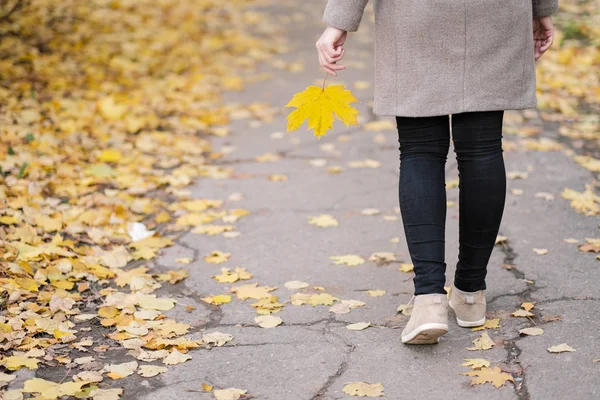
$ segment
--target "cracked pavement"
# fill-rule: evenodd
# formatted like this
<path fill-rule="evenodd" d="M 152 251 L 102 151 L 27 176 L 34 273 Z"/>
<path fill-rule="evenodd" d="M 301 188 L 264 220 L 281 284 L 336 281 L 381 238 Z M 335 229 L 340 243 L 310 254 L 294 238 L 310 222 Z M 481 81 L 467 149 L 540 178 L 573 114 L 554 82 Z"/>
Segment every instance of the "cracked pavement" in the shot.
<path fill-rule="evenodd" d="M 191 187 L 194 198 L 223 199 L 239 191 L 245 199 L 225 206 L 247 208 L 252 214 L 235 224 L 242 235 L 232 239 L 186 233 L 154 263 L 157 270 L 180 269 L 175 259 L 190 256 L 189 279 L 162 291 L 178 299 L 179 305 L 165 314 L 192 325 L 191 339 L 215 331 L 230 333 L 235 339 L 222 347 L 192 351 L 193 359 L 153 379 L 136 377 L 118 383 L 125 386 L 125 399 L 212 399 L 212 394 L 201 392 L 201 383 L 246 389 L 254 399 L 349 399 L 341 390 L 345 383 L 359 381 L 384 384 L 386 399 L 587 399 L 600 398 L 600 361 L 600 323 L 599 264 L 593 253 L 580 253 L 575 245 L 563 242 L 564 238 L 584 239 L 598 236 L 598 219 L 577 214 L 559 194 L 566 186 L 581 191 L 595 176 L 579 166 L 564 152 L 504 151 L 507 171 L 529 171 L 527 179 L 508 181 L 508 194 L 500 233 L 509 239 L 495 248 L 488 267 L 488 317 L 501 316 L 500 329 L 488 331 L 497 346 L 483 352 L 465 350 L 481 333 L 458 327 L 450 314 L 450 332 L 434 346 L 402 346 L 399 333 L 409 318 L 396 312 L 397 305 L 409 303 L 412 293 L 412 275 L 397 272 L 398 262 L 410 262 L 398 208 L 398 156 L 396 131 L 370 132 L 336 122 L 333 131 L 319 141 L 304 128 L 273 140 L 271 133 L 285 131 L 286 108 L 270 123 L 255 126 L 242 119 L 233 122 L 231 136 L 214 138 L 213 147 L 232 146 L 236 149 L 215 164 L 235 168 L 233 179 L 199 180 Z M 265 64 L 263 72 L 273 73 L 274 80 L 252 84 L 244 91 L 228 98 L 239 103 L 268 102 L 281 107 L 297 92 L 322 79 L 313 45 L 323 29 L 321 18 L 324 3 L 312 0 L 272 8 L 273 18 L 290 17 L 293 21 L 288 34 L 292 51 L 282 58 L 289 62 L 303 60 L 306 70 L 294 74 Z M 302 280 L 342 299 L 362 300 L 367 304 L 341 316 L 328 312 L 329 307 L 287 304 L 277 315 L 285 322 L 274 329 L 261 329 L 254 323 L 255 309 L 236 299 L 222 306 L 207 305 L 199 297 L 224 293 L 229 286 L 210 279 L 222 268 L 240 265 L 255 275 L 250 282 L 279 287 L 274 293 L 284 303 L 293 292 L 282 285 L 289 280 Z M 372 88 L 356 89 L 351 84 L 356 81 L 373 82 L 372 15 L 370 6 L 358 33 L 350 33 L 346 46 L 346 68 L 338 79 L 328 78 L 329 83 L 343 82 L 358 97 L 361 123 L 377 119 L 371 111 Z M 470 386 L 470 378 L 459 375 L 470 369 L 460 366 L 464 358 L 484 358 L 512 373 L 515 383 L 496 389 L 490 385 Z M 448 199 L 457 205 L 448 208 L 446 244 L 448 284 L 453 275 L 458 251 L 458 188 L 448 188 Z M 370 261 L 358 267 L 333 265 L 328 258 L 333 255 L 358 254 L 366 258 L 378 251 L 394 252 L 399 261 L 381 267 Z M 339 219 L 340 227 L 322 229 L 308 224 L 307 217 L 327 213 Z M 533 320 L 509 316 L 524 300 L 536 303 Z M 202 258 L 216 249 L 233 254 L 227 263 L 218 266 L 205 263 Z M 525 123 L 545 128 L 543 136 L 558 140 L 557 126 L 534 117 Z M 380 161 L 381 168 L 349 168 L 347 162 L 368 159 Z M 552 355 L 546 348 L 566 342 L 578 351 Z M 519 328 L 542 326 L 544 336 L 520 337 Z M 259 163 L 253 158 L 268 152 L 282 154 L 280 162 Z M 447 166 L 447 179 L 457 179 L 456 163 L 451 149 Z M 364 321 L 376 325 L 362 331 L 348 331 L 344 325 Z M 275 183 L 267 179 L 270 174 L 286 174 L 290 180 Z M 316 158 L 327 159 L 327 166 L 317 169 L 307 161 Z M 556 198 L 550 202 L 533 195 L 539 191 L 551 192 Z M 383 212 L 378 216 L 364 216 L 359 211 L 375 207 Z M 387 290 L 383 297 L 369 297 L 364 291 L 372 289 Z M 328 166 L 339 165 L 345 169 L 339 174 L 327 173 Z M 550 249 L 543 257 L 531 251 L 534 247 Z M 561 315 L 561 321 L 545 322 L 543 316 Z M 197 307 L 191 314 L 185 311 L 186 304 Z M 523 189 L 523 195 L 514 195 L 510 189 Z M 384 220 L 382 215 L 395 216 L 397 220 Z M 516 141 L 516 136 L 504 135 L 506 140 Z M 329 151 L 322 145 L 333 145 L 336 151 Z M 390 243 L 392 237 L 400 237 L 400 243 Z M 503 269 L 503 263 L 515 266 L 510 270 Z"/>
<path fill-rule="evenodd" d="M 194 351 L 192 360 L 176 366 L 150 384 L 136 383 L 147 388 L 140 397 L 148 400 L 212 398 L 210 394 L 196 392 L 202 383 L 247 389 L 249 394 L 259 399 L 349 399 L 341 390 L 345 383 L 356 381 L 384 384 L 386 398 L 399 399 L 437 398 L 456 399 L 591 399 L 600 397 L 600 362 L 599 329 L 600 296 L 597 287 L 600 269 L 593 253 L 583 253 L 563 238 L 597 237 L 598 219 L 577 214 L 559 194 L 566 185 L 580 191 L 594 176 L 577 165 L 565 152 L 504 151 L 507 171 L 529 171 L 527 179 L 509 181 L 506 205 L 500 233 L 509 239 L 495 248 L 488 267 L 488 317 L 501 316 L 501 328 L 487 331 L 497 344 L 493 349 L 480 352 L 465 350 L 481 333 L 458 327 L 450 314 L 450 331 L 437 346 L 402 346 L 399 335 L 408 317 L 396 313 L 397 305 L 408 303 L 412 294 L 412 275 L 397 272 L 398 262 L 381 267 L 369 262 L 357 267 L 331 265 L 330 255 L 359 254 L 365 258 L 377 251 L 393 251 L 400 262 L 411 262 L 403 235 L 397 195 L 399 158 L 396 131 L 370 132 L 336 122 L 333 131 L 319 141 L 303 128 L 276 140 L 270 134 L 285 131 L 286 108 L 270 123 L 252 126 L 243 120 L 233 122 L 231 136 L 213 139 L 214 149 L 230 145 L 236 149 L 216 164 L 234 168 L 238 178 L 198 181 L 192 188 L 194 197 L 224 199 L 235 191 L 246 198 L 228 206 L 246 208 L 253 213 L 236 224 L 242 235 L 232 239 L 186 234 L 157 261 L 162 268 L 179 268 L 174 259 L 193 256 L 189 278 L 170 292 L 182 303 L 198 306 L 191 315 L 181 311 L 175 316 L 193 324 L 198 331 L 231 333 L 235 339 L 224 347 Z M 255 275 L 251 281 L 279 288 L 273 293 L 285 302 L 292 293 L 282 285 L 289 280 L 302 280 L 340 298 L 362 300 L 368 304 L 345 315 L 330 314 L 327 306 L 286 306 L 277 314 L 285 322 L 274 329 L 261 329 L 254 324 L 255 310 L 239 300 L 220 306 L 205 305 L 198 297 L 223 293 L 230 285 L 217 283 L 211 277 L 223 266 L 231 268 L 240 265 Z M 253 85 L 230 99 L 239 102 L 265 101 L 281 107 L 297 92 L 323 77 L 317 65 L 314 43 L 322 31 L 322 2 L 308 1 L 301 5 L 280 6 L 272 11 L 273 19 L 288 15 L 299 19 L 288 35 L 293 50 L 282 58 L 288 62 L 305 61 L 305 72 L 291 73 L 265 66 L 275 79 Z M 369 6 L 359 33 L 351 33 L 347 42 L 346 69 L 337 79 L 328 78 L 329 85 L 341 81 L 359 98 L 360 123 L 377 119 L 371 112 L 372 89 L 355 89 L 353 81 L 373 81 L 372 16 Z M 490 385 L 470 386 L 470 378 L 459 375 L 469 369 L 460 366 L 464 358 L 485 358 L 513 375 L 515 382 L 496 389 Z M 448 200 L 457 203 L 448 209 L 446 243 L 448 284 L 453 275 L 458 251 L 458 188 L 448 188 Z M 307 217 L 327 213 L 339 219 L 340 227 L 323 229 L 307 224 Z M 529 114 L 525 124 L 544 127 L 543 137 L 559 140 L 556 126 Z M 206 264 L 201 258 L 216 249 L 232 253 L 231 260 L 220 266 Z M 533 320 L 509 316 L 524 300 L 536 303 Z M 381 168 L 349 168 L 346 163 L 369 158 L 381 162 Z M 578 350 L 572 353 L 550 354 L 546 348 L 565 342 Z M 538 325 L 546 331 L 542 336 L 519 336 L 518 329 Z M 269 152 L 282 155 L 281 161 L 260 164 L 253 158 Z M 456 161 L 451 150 L 447 165 L 447 179 L 457 179 Z M 345 324 L 364 321 L 376 325 L 363 331 L 347 331 Z M 266 179 L 271 174 L 286 174 L 290 180 L 275 183 Z M 315 158 L 327 159 L 327 166 L 316 169 L 307 162 Z M 369 297 L 364 291 L 372 289 L 387 290 L 383 297 Z M 553 202 L 533 196 L 540 190 L 554 194 Z M 383 211 L 378 217 L 359 214 L 366 207 Z M 327 167 L 336 164 L 345 168 L 340 174 L 328 174 Z M 543 316 L 561 315 L 561 321 L 545 322 Z M 550 249 L 543 257 L 533 252 L 533 247 Z M 383 220 L 382 215 L 396 215 L 397 220 Z M 511 189 L 523 189 L 523 195 L 512 194 Z M 519 139 L 512 135 L 504 135 L 508 142 Z M 389 243 L 392 237 L 401 237 L 398 244 Z M 503 263 L 515 266 L 510 270 L 503 269 Z"/>

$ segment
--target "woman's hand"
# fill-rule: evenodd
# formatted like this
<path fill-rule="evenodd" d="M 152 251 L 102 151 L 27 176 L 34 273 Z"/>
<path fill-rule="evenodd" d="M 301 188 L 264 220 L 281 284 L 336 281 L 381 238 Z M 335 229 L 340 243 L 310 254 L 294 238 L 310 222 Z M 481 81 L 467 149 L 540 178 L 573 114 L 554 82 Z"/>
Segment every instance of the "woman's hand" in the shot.
<path fill-rule="evenodd" d="M 550 15 L 545 17 L 537 18 L 533 19 L 533 27 L 534 49 L 535 59 L 536 61 L 549 49 L 553 42 L 554 36 L 554 29 L 552 19 Z"/>
<path fill-rule="evenodd" d="M 347 32 L 333 27 L 327 27 L 319 39 L 316 43 L 317 52 L 320 64 L 326 72 L 334 76 L 337 76 L 336 70 L 340 70 L 345 69 L 345 66 L 336 64 L 344 55 L 345 51 L 342 47 L 347 36 Z"/>

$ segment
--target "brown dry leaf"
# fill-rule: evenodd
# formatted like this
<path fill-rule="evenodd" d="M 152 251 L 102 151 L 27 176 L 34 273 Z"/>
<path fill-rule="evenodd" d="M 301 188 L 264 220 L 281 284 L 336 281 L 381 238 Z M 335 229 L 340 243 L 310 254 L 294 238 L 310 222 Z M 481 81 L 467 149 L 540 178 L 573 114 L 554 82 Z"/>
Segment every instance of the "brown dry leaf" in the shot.
<path fill-rule="evenodd" d="M 471 380 L 471 385 L 490 383 L 495 387 L 499 388 L 505 384 L 508 381 L 514 382 L 512 375 L 504 372 L 498 367 L 491 368 L 483 367 L 483 368 L 476 370 L 469 371 L 461 375 L 468 376 L 473 376 L 477 377 Z"/>
<path fill-rule="evenodd" d="M 600 238 L 585 238 L 587 242 L 586 244 L 583 244 L 579 246 L 579 250 L 583 252 L 593 252 L 597 253 L 600 252 Z"/>
<path fill-rule="evenodd" d="M 521 307 L 527 311 L 531 311 L 535 306 L 535 304 L 531 302 L 523 302 L 521 305 Z"/>
<path fill-rule="evenodd" d="M 547 350 L 552 353 L 572 352 L 573 352 L 577 351 L 574 349 L 566 343 L 561 344 L 549 347 Z"/>
<path fill-rule="evenodd" d="M 353 382 L 351 383 L 347 383 L 343 388 L 343 392 L 351 396 L 366 397 L 379 397 L 384 396 L 384 389 L 383 384 L 379 383 L 372 384 L 365 382 Z"/>
<path fill-rule="evenodd" d="M 467 350 L 487 350 L 492 348 L 495 344 L 493 340 L 489 337 L 488 333 L 484 331 L 482 335 L 474 340 L 473 341 L 474 346 L 472 347 L 467 348 Z"/>

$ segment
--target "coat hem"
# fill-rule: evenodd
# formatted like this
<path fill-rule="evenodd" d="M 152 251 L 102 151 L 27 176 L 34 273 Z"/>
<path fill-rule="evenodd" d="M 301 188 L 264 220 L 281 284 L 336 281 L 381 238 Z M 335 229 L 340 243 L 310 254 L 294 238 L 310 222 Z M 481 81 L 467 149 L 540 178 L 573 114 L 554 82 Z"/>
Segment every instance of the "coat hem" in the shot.
<path fill-rule="evenodd" d="M 504 106 L 500 105 L 491 107 L 458 107 L 454 109 L 448 109 L 447 111 L 425 112 L 409 112 L 400 110 L 389 109 L 374 107 L 372 112 L 377 116 L 388 116 L 411 117 L 429 117 L 456 114 L 467 112 L 499 111 L 533 109 L 537 109 L 537 101 L 535 102 L 519 106 L 509 105 Z"/>

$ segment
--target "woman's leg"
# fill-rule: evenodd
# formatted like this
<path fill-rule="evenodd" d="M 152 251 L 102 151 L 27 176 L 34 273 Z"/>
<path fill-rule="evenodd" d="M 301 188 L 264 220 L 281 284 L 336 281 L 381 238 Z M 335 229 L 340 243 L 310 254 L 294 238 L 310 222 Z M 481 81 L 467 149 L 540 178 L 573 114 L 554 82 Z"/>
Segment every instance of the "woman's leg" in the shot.
<path fill-rule="evenodd" d="M 446 209 L 445 165 L 449 148 L 450 137 L 449 116 L 444 116 L 411 118 L 407 117 L 396 117 L 399 137 L 400 155 L 399 201 L 404 229 L 411 258 L 414 265 L 415 278 L 414 276 L 415 295 L 432 294 L 445 294 L 445 231 Z"/>
<path fill-rule="evenodd" d="M 455 286 L 462 291 L 473 292 L 486 289 L 485 281 L 488 262 L 492 252 L 499 229 L 504 209 L 506 193 L 506 175 L 503 157 L 502 136 L 503 111 L 490 111 L 488 112 L 471 112 L 452 115 L 452 136 L 459 169 L 459 255 L 454 282 Z"/>

